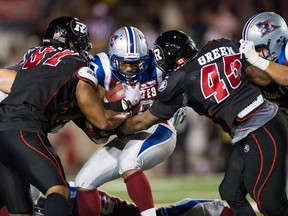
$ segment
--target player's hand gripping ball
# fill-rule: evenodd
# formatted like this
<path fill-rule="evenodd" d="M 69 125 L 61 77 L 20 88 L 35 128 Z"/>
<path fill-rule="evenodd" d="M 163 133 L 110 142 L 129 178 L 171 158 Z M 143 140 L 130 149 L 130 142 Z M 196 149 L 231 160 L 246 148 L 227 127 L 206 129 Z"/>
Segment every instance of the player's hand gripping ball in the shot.
<path fill-rule="evenodd" d="M 124 83 L 122 84 L 124 89 L 124 98 L 127 102 L 128 100 L 132 106 L 136 106 L 141 100 L 142 96 L 141 93 L 140 84 L 139 82 L 133 85 L 131 85 Z"/>

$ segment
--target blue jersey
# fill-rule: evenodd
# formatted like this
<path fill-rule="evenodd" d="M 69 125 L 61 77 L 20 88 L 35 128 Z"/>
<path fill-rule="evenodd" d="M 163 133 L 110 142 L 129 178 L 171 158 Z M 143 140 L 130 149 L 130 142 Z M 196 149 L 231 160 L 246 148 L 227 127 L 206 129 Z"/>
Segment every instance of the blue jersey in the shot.
<path fill-rule="evenodd" d="M 142 94 L 142 99 L 140 103 L 139 113 L 145 111 L 157 98 L 157 91 L 159 83 L 163 80 L 163 74 L 160 69 L 156 67 L 156 63 L 154 59 L 154 56 L 151 50 L 149 52 L 149 63 L 146 71 L 142 72 L 140 79 L 140 83 Z M 98 79 L 98 84 L 103 87 L 108 91 L 112 88 L 118 83 L 120 82 L 114 75 L 110 67 L 110 62 L 108 54 L 102 52 L 94 56 L 94 60 L 90 64 L 90 68 L 95 72 Z"/>

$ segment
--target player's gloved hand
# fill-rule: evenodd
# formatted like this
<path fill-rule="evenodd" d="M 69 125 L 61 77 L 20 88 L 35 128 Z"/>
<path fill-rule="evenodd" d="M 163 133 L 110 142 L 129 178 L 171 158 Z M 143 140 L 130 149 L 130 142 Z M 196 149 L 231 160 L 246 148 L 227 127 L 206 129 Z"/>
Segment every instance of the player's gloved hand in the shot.
<path fill-rule="evenodd" d="M 239 49 L 240 53 L 245 55 L 246 58 L 249 63 L 261 69 L 261 70 L 265 70 L 268 66 L 269 65 L 269 61 L 265 59 L 260 57 L 255 50 L 254 42 L 253 41 L 249 41 L 241 39 L 240 41 L 240 45 L 241 44 Z"/>
<path fill-rule="evenodd" d="M 186 108 L 184 107 L 179 108 L 176 112 L 175 112 L 173 116 L 170 120 L 171 124 L 175 127 L 180 123 L 182 123 L 184 120 L 187 114 L 186 113 Z"/>
<path fill-rule="evenodd" d="M 105 130 L 107 131 L 101 130 L 99 129 L 90 124 L 83 116 L 82 118 L 74 119 L 73 121 L 77 126 L 81 128 L 92 141 L 97 144 L 102 144 L 106 142 L 110 136 L 111 135 L 116 134 L 111 130 Z"/>
<path fill-rule="evenodd" d="M 128 102 L 128 104 L 134 107 L 136 105 L 141 101 L 141 93 L 140 84 L 139 82 L 134 85 L 133 86 L 125 83 L 122 83 L 124 91 L 124 100 Z"/>

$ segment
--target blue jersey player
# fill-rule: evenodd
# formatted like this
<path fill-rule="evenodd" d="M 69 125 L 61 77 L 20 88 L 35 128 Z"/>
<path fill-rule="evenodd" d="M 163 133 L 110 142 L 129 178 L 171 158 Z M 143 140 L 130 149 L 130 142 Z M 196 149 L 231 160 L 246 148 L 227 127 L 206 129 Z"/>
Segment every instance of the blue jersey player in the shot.
<path fill-rule="evenodd" d="M 117 136 L 95 152 L 85 164 L 76 177 L 75 182 L 78 189 L 77 205 L 84 206 L 77 209 L 88 211 L 86 206 L 96 206 L 92 199 L 88 198 L 94 196 L 93 191 L 103 184 L 114 179 L 122 177 L 126 185 L 128 193 L 131 199 L 136 205 L 143 216 L 156 216 L 151 187 L 147 177 L 143 171 L 152 168 L 168 158 L 175 148 L 176 142 L 176 132 L 173 126 L 166 120 L 147 129 L 132 135 L 121 136 Z M 94 71 L 98 79 L 98 84 L 105 88 L 107 92 L 119 85 L 123 85 L 124 91 L 123 97 L 126 101 L 130 101 L 135 107 L 135 111 L 139 113 L 144 111 L 156 100 L 158 85 L 163 79 L 162 71 L 157 68 L 152 51 L 148 49 L 148 46 L 144 34 L 137 28 L 128 26 L 120 28 L 113 33 L 109 42 L 109 53 L 100 53 L 96 55 L 91 63 L 91 67 Z M 123 104 L 123 110 L 128 104 Z M 137 96 L 137 92 L 141 93 Z"/>

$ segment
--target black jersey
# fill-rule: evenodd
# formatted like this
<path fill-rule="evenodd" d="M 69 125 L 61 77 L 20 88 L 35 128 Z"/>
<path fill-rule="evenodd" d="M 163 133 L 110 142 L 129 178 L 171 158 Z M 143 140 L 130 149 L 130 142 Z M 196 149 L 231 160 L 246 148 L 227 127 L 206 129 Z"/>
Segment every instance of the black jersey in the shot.
<path fill-rule="evenodd" d="M 188 106 L 194 109 L 198 114 L 207 116 L 215 122 L 220 124 L 225 131 L 230 132 L 233 123 L 241 111 L 258 97 L 261 93 L 260 89 L 250 83 L 244 72 L 245 69 L 248 65 L 239 52 L 239 44 L 229 39 L 224 39 L 214 40 L 210 42 L 199 52 L 195 58 L 187 63 L 180 69 L 172 74 L 160 85 L 158 99 L 150 108 L 150 112 L 157 117 L 167 119 L 173 116 L 174 112 L 181 106 Z"/>
<path fill-rule="evenodd" d="M 279 108 L 284 114 L 287 119 L 288 119 L 288 102 L 287 98 L 288 92 L 288 87 L 286 86 L 282 86 L 275 83 L 272 84 L 272 85 L 265 87 L 260 87 L 263 93 L 263 96 L 267 99 L 275 103 L 279 106 Z"/>
<path fill-rule="evenodd" d="M 93 79 L 89 79 L 81 74 L 87 67 L 87 63 L 75 52 L 69 49 L 55 48 L 51 46 L 44 46 L 36 49 L 21 63 L 21 67 L 17 66 L 17 74 L 10 93 L 8 97 L 1 102 L 1 106 L 0 113 L 1 117 L 0 130 L 10 129 L 8 128 L 20 129 L 24 128 L 29 131 L 45 132 L 51 129 L 57 116 L 65 113 L 76 104 L 75 92 L 77 84 L 80 79 L 90 82 L 95 88 L 95 83 Z"/>

